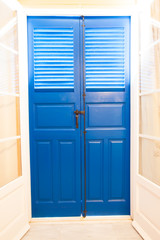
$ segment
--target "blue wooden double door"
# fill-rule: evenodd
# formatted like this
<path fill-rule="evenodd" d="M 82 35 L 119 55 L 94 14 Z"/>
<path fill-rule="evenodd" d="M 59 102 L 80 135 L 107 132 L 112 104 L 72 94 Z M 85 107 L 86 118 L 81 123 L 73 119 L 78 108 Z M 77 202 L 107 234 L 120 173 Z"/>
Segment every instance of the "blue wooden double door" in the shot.
<path fill-rule="evenodd" d="M 46 17 L 28 17 L 29 100 L 30 126 L 31 179 L 32 199 L 32 217 L 79 216 L 83 213 L 86 201 L 87 215 L 128 215 L 130 211 L 130 132 L 130 106 L 129 73 L 130 69 L 129 54 L 130 17 L 82 17 Z M 85 104 L 85 130 L 84 126 L 84 114 L 79 114 L 77 119 L 75 111 L 84 111 Z M 86 131 L 86 143 L 84 139 L 84 131 Z M 85 198 L 85 185 L 86 186 L 86 200 Z M 84 160 L 86 155 L 86 166 Z M 86 152 L 83 151 L 86 146 Z"/>

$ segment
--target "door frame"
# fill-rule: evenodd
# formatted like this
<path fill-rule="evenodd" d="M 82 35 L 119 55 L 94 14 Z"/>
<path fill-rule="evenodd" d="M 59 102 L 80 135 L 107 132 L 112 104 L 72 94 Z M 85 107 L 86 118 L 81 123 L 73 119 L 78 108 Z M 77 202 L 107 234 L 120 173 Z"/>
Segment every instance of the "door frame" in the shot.
<path fill-rule="evenodd" d="M 139 11 L 137 7 L 133 7 L 126 9 L 104 9 L 100 8 L 92 9 L 83 8 L 71 9 L 33 9 L 29 8 L 24 10 L 23 23 L 23 30 L 20 35 L 26 34 L 27 30 L 27 16 L 82 16 L 80 15 L 89 16 L 129 16 L 131 19 L 131 24 L 130 29 L 131 33 L 130 40 L 131 44 L 130 59 L 130 129 L 131 127 L 130 134 L 130 212 L 131 212 L 130 216 L 107 216 L 102 218 L 111 219 L 134 219 L 135 199 L 135 178 L 137 171 L 136 167 L 138 159 L 138 127 L 139 123 L 138 114 L 139 111 L 138 106 L 138 101 L 134 101 L 138 99 L 138 79 L 139 75 L 138 58 L 139 58 L 138 51 L 138 21 Z M 45 218 L 45 220 L 41 218 L 35 219 L 31 217 L 31 191 L 30 174 L 30 170 L 27 166 L 27 177 L 28 175 L 27 184 L 27 200 L 29 208 L 28 214 L 30 221 L 46 221 L 51 220 L 55 221 L 55 218 Z M 23 42 L 24 49 L 23 47 L 24 59 L 20 63 L 20 67 L 26 74 L 22 82 L 28 85 L 28 74 L 26 70 L 28 69 L 28 58 L 25 52 L 28 50 L 27 41 Z M 22 114 L 26 114 L 28 117 L 29 103 L 29 98 L 27 94 L 25 94 L 25 101 L 26 105 L 25 110 Z M 29 132 L 29 128 L 27 127 L 28 132 L 24 138 L 28 141 Z M 29 127 L 29 120 L 27 117 L 27 124 Z M 67 218 L 67 220 L 72 219 L 76 219 L 74 218 Z M 77 219 L 81 219 L 78 216 Z M 28 167 L 30 164 L 28 162 Z M 25 150 L 28 152 L 28 149 Z M 21 124 L 24 125 L 25 123 Z"/>
<path fill-rule="evenodd" d="M 160 227 L 159 223 L 160 219 L 159 217 L 160 209 L 160 186 L 152 181 L 144 177 L 140 174 L 139 159 L 140 159 L 138 155 L 135 168 L 135 191 L 134 196 L 135 202 L 134 217 L 132 224 L 137 231 L 141 234 L 144 239 L 149 240 L 160 240 Z M 139 53 L 143 52 L 144 48 L 145 50 L 150 49 L 151 43 L 146 41 L 147 32 L 150 25 L 160 27 L 159 21 L 151 18 L 151 5 L 150 7 L 151 2 L 148 2 L 142 10 L 139 17 L 139 21 L 141 29 L 145 29 L 142 37 L 139 38 L 140 47 L 139 48 Z M 157 137 L 151 134 L 143 134 L 142 135 L 138 125 L 137 128 L 137 153 L 139 153 L 140 147 L 139 141 L 143 139 L 155 141 L 160 141 L 160 137 Z M 137 108 L 140 108 L 140 97 L 154 93 L 159 92 L 160 88 L 156 88 L 158 89 L 151 91 L 147 91 L 147 93 L 139 93 L 137 96 L 137 100 L 136 102 Z M 138 122 L 140 118 L 138 110 L 137 117 Z M 140 76 L 138 84 L 140 86 Z"/>
<path fill-rule="evenodd" d="M 22 172 L 20 176 L 1 187 L 0 188 L 0 210 L 1 214 L 0 219 L 0 239 L 21 239 L 24 234 L 28 231 L 30 227 L 29 225 L 30 215 L 29 216 L 30 208 L 30 183 L 28 182 L 29 166 L 30 159 L 29 158 L 29 139 L 28 110 L 26 107 L 28 103 L 28 86 L 27 53 L 25 50 L 27 42 L 27 31 L 23 28 L 26 26 L 25 19 L 24 10 L 18 1 L 14 0 L 2 0 L 3 4 L 7 7 L 8 11 L 17 11 L 17 20 L 13 23 L 13 17 L 12 22 L 8 20 L 5 26 L 4 26 L 7 31 L 16 24 L 18 31 L 18 41 L 17 39 L 18 46 L 19 70 L 18 69 L 19 85 L 19 92 L 18 96 L 20 103 L 20 133 L 21 155 L 20 153 L 21 160 L 21 164 Z M 24 58 L 25 60 L 25 65 L 22 64 Z"/>

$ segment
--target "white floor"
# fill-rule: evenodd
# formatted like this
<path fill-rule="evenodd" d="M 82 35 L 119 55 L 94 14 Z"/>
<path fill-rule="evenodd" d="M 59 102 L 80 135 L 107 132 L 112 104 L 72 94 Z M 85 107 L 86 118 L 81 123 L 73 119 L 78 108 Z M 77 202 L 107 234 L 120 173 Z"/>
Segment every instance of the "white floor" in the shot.
<path fill-rule="evenodd" d="M 139 234 L 135 231 L 131 224 L 131 220 L 127 220 L 111 221 L 103 220 L 99 221 L 95 220 L 93 221 L 71 221 L 65 222 L 35 223 L 31 223 L 31 227 L 27 234 L 21 239 L 24 240 L 142 240 L 142 239 Z"/>

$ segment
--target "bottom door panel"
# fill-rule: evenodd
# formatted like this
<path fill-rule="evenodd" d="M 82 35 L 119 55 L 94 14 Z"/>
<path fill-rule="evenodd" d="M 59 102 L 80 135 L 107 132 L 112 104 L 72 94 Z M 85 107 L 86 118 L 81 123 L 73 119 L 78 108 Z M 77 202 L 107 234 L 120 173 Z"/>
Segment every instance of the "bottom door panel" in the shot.
<path fill-rule="evenodd" d="M 125 136 L 120 137 L 116 139 L 109 136 L 102 139 L 87 139 L 87 187 L 87 215 L 129 215 L 130 211 L 129 196 L 129 184 L 130 186 L 129 177 L 129 164 L 128 153 Z M 120 135 L 123 135 L 121 131 L 120 130 Z M 91 133 L 87 135 L 93 135 Z"/>
<path fill-rule="evenodd" d="M 37 184 L 32 186 L 32 201 L 34 201 L 32 205 L 32 211 L 34 217 L 40 217 L 73 216 L 81 216 L 81 195 L 80 168 L 81 170 L 80 161 L 80 156 L 76 157 L 76 152 L 79 152 L 79 146 L 78 142 L 70 137 L 70 139 L 54 139 L 46 140 L 38 139 L 34 142 L 35 154 L 35 159 L 34 164 L 32 161 L 32 171 L 34 172 L 32 180 Z"/>

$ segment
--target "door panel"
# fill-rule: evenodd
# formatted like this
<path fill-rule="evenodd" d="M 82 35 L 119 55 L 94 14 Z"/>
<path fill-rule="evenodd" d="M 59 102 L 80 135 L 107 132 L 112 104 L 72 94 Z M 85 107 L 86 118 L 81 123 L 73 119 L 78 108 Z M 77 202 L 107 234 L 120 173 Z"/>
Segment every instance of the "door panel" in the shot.
<path fill-rule="evenodd" d="M 130 213 L 129 202 L 129 145 L 129 17 L 85 17 L 85 65 L 86 87 L 86 117 L 87 159 L 87 215 L 117 215 Z"/>
<path fill-rule="evenodd" d="M 79 116 L 77 129 L 74 110 L 83 110 L 83 80 L 85 80 L 86 100 L 85 104 L 86 130 L 86 167 L 87 215 L 118 215 L 129 214 L 129 117 L 129 17 L 85 17 L 85 34 L 84 39 L 85 55 L 83 59 L 83 46 L 82 21 L 81 17 L 28 17 L 28 26 L 29 61 L 30 135 L 31 165 L 32 199 L 32 217 L 75 216 L 80 216 L 85 204 L 84 183 L 85 172 L 84 157 L 84 148 L 83 115 Z M 83 63 L 85 78 L 83 79 Z"/>
<path fill-rule="evenodd" d="M 88 155 L 87 157 L 88 161 L 87 170 L 88 182 L 88 189 L 87 187 L 88 193 L 88 201 L 93 201 L 97 200 L 99 201 L 103 201 L 103 173 L 102 175 L 103 167 L 103 141 L 101 140 L 89 140 L 87 143 L 88 151 Z M 96 172 L 95 170 L 96 168 Z"/>
<path fill-rule="evenodd" d="M 36 142 L 37 158 L 36 157 L 37 165 L 37 179 L 39 183 L 38 188 L 37 195 L 36 199 L 43 202 L 52 201 L 53 201 L 52 174 L 52 170 L 51 151 L 51 142 L 47 141 L 38 141 Z M 45 182 L 44 180 L 45 178 Z"/>
<path fill-rule="evenodd" d="M 122 140 L 109 140 L 109 184 L 110 188 L 109 193 L 109 201 L 116 200 L 123 200 L 124 194 L 123 190 L 124 182 L 124 153 L 125 145 L 124 140 L 120 139 Z"/>
<path fill-rule="evenodd" d="M 74 141 L 59 141 L 59 168 L 60 174 L 59 172 L 60 177 L 59 182 L 61 183 L 60 186 L 60 201 L 69 202 L 75 201 L 76 182 L 75 173 L 76 173 L 75 164 L 76 155 L 75 152 L 75 145 Z M 67 155 L 67 159 L 66 157 Z M 67 172 L 66 170 L 67 168 Z"/>
<path fill-rule="evenodd" d="M 124 104 L 116 103 L 117 104 L 112 103 L 110 104 L 87 104 L 87 110 L 86 114 L 88 114 L 88 125 L 87 123 L 88 128 L 99 127 L 99 128 L 104 127 L 113 127 L 111 126 L 119 127 L 123 127 L 124 125 L 124 120 L 122 116 L 124 115 Z M 102 118 L 102 115 L 107 116 L 104 118 Z M 114 115 L 114 119 L 113 117 Z"/>
<path fill-rule="evenodd" d="M 30 105 L 30 138 L 31 160 L 32 200 L 32 213 L 33 217 L 68 216 L 81 216 L 81 184 L 80 141 L 80 129 L 76 129 L 74 111 L 80 108 L 79 68 L 79 18 L 65 18 L 43 17 L 28 17 L 28 24 L 29 60 L 29 83 Z"/>
<path fill-rule="evenodd" d="M 68 128 L 73 129 L 74 129 L 74 114 L 73 116 L 74 108 L 74 104 L 53 104 L 36 104 L 35 109 L 35 125 L 36 129 L 57 128 L 64 129 Z M 48 117 L 44 118 L 44 116 L 49 116 L 49 119 Z M 65 115 L 65 119 L 64 117 Z"/>

